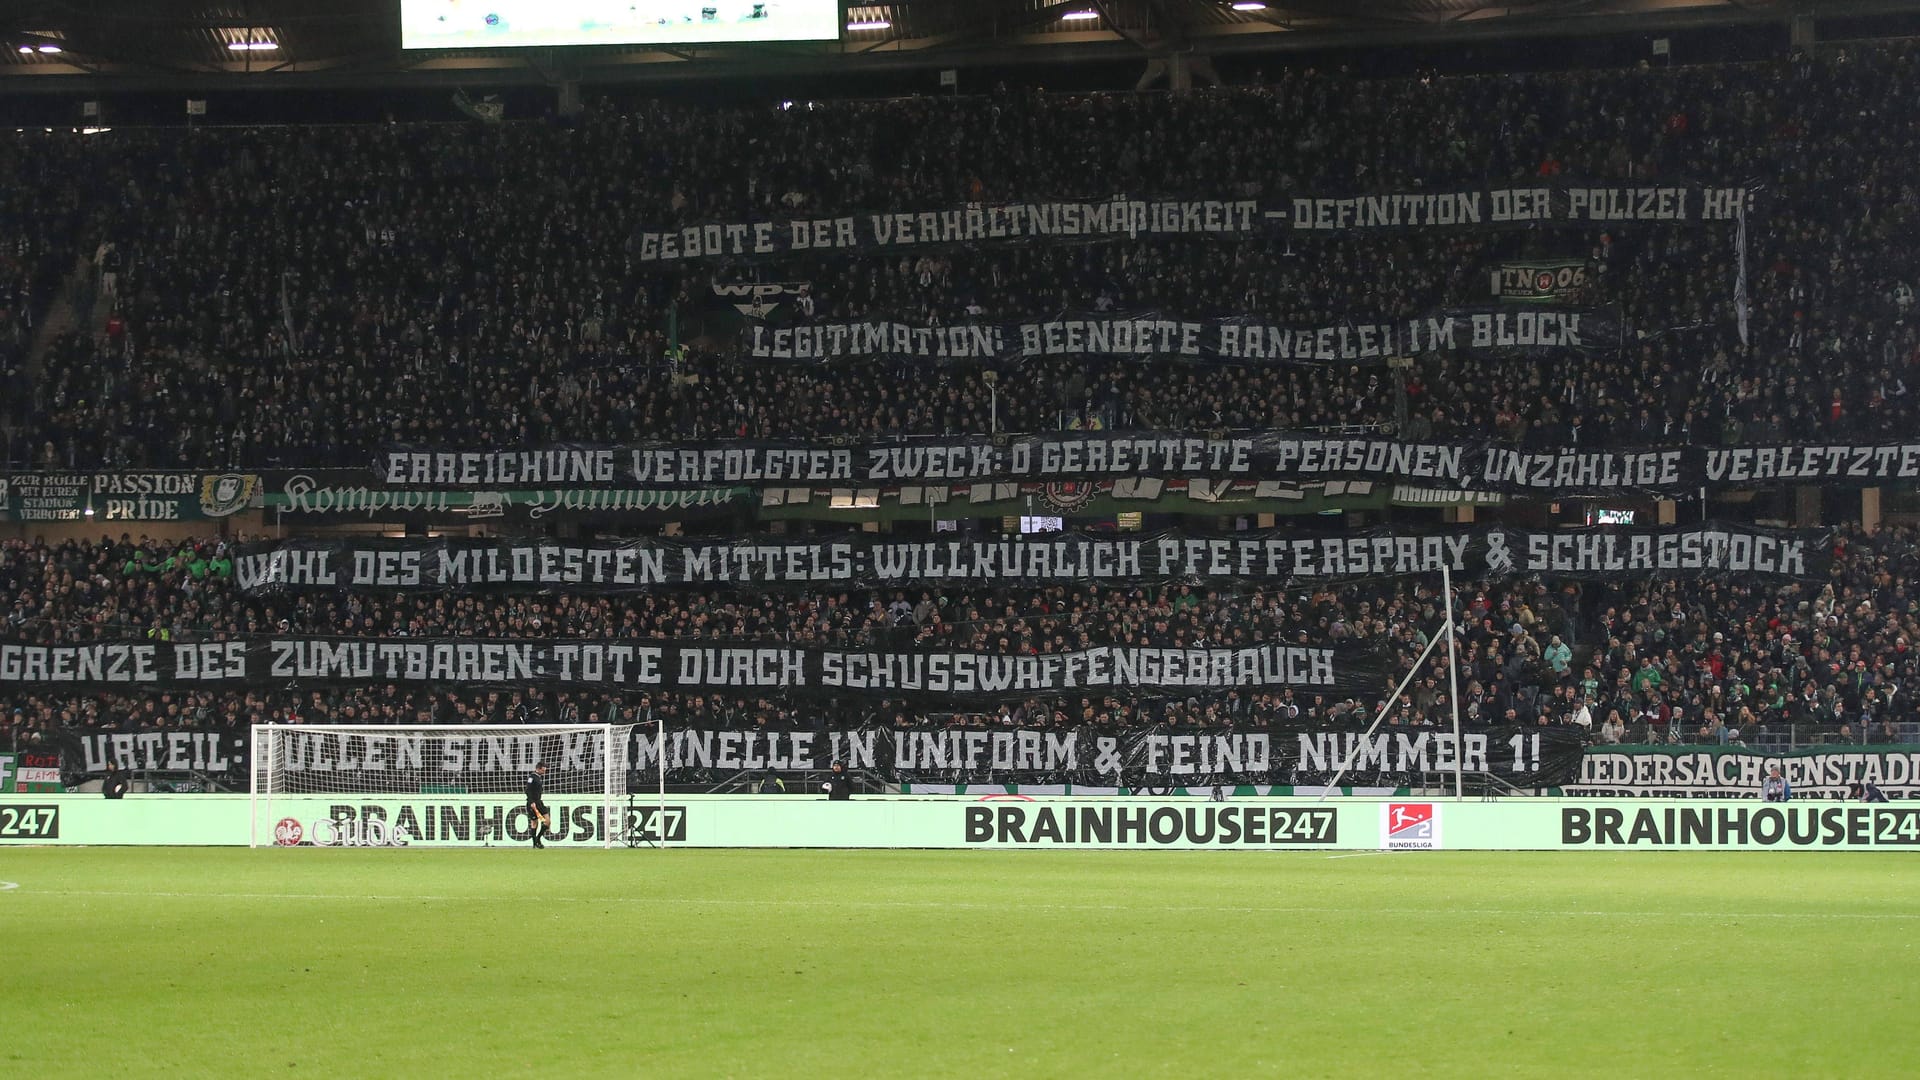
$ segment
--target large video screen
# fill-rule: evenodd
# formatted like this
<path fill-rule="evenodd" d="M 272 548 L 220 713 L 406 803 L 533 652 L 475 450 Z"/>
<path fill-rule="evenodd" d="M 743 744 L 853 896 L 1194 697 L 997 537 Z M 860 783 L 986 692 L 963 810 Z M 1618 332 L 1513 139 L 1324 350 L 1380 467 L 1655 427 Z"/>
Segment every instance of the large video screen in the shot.
<path fill-rule="evenodd" d="M 833 40 L 841 34 L 841 0 L 401 0 L 402 46 L 407 49 L 461 49 L 499 47 Z"/>

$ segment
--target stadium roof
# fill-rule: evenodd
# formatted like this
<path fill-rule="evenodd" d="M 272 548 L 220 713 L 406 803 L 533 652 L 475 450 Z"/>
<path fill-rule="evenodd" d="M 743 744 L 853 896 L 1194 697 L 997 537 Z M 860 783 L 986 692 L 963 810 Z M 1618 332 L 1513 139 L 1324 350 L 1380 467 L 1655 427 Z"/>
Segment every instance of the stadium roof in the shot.
<path fill-rule="evenodd" d="M 815 71 L 935 67 L 1277 51 L 1345 44 L 1402 44 L 1460 39 L 1647 31 L 1787 20 L 1797 14 L 1839 17 L 1915 11 L 1920 0 L 1269 0 L 917 0 L 846 6 L 850 28 L 840 42 L 680 47 L 611 46 L 559 49 L 405 51 L 400 48 L 398 0 L 8 0 L 0 5 L 0 89 L 154 88 L 233 85 L 377 86 L 574 81 L 600 83 Z"/>

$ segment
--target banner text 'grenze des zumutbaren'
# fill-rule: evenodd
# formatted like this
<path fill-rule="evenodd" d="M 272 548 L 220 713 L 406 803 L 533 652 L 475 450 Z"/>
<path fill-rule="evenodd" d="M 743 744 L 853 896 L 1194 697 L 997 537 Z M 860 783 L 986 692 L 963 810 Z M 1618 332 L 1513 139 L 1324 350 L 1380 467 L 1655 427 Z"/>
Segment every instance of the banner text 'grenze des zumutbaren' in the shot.
<path fill-rule="evenodd" d="M 1154 694 L 1294 689 L 1331 694 L 1372 692 L 1385 677 L 1389 659 L 1376 649 L 1274 644 L 1233 648 L 1102 646 L 1048 654 L 990 653 L 928 649 L 873 650 L 789 646 L 760 642 L 591 639 L 357 638 L 279 635 L 200 643 L 132 641 L 61 645 L 0 642 L 0 688 L 131 689 L 285 687 L 292 685 L 440 685 L 760 693 L 787 692 L 902 698 L 1010 699 L 1039 694 L 1084 692 Z"/>

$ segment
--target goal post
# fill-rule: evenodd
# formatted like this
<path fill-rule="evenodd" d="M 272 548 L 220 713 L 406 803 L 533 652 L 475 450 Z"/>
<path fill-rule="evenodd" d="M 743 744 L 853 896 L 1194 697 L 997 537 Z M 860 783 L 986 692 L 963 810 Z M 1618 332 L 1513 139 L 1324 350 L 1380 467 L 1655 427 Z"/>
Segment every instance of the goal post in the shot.
<path fill-rule="evenodd" d="M 546 764 L 545 794 L 598 804 L 597 840 L 609 848 L 626 837 L 630 789 L 632 724 L 367 726 L 266 724 L 252 726 L 249 749 L 251 826 L 250 847 L 287 843 L 280 826 L 296 800 L 334 799 L 485 798 L 512 804 L 522 799 L 526 778 L 536 764 Z M 306 825 L 296 819 L 295 832 Z"/>

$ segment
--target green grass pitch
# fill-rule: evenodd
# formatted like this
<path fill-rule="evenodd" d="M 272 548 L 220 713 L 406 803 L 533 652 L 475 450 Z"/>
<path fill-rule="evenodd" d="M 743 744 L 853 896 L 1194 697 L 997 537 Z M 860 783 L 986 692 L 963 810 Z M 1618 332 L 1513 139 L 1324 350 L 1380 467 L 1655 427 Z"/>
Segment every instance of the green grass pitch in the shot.
<path fill-rule="evenodd" d="M 1920 859 L 1891 854 L 1743 853 L 1473 854 L 675 851 L 420 851 L 0 849 L 0 920 L 0 1076 L 680 1077 L 1421 1076 L 1912 1076 L 1920 1073 Z"/>

